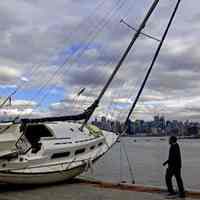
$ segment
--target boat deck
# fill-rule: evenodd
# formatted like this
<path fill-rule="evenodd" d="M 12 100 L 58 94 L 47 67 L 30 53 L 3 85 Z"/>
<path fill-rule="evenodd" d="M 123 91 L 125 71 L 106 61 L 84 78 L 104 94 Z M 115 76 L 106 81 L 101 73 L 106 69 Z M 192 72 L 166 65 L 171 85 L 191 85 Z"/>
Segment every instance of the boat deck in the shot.
<path fill-rule="evenodd" d="M 0 190 L 0 199 L 3 200 L 28 200 L 26 199 L 33 200 L 41 200 L 45 199 L 52 200 L 67 200 L 65 199 L 81 200 L 85 199 L 92 200 L 127 200 L 131 199 L 138 200 L 161 200 L 166 199 L 165 193 L 159 192 L 153 191 L 155 192 L 149 192 L 129 190 L 116 188 L 100 187 L 97 183 L 95 184 L 85 181 L 81 181 L 76 179 L 68 183 L 62 183 L 50 185 L 36 186 L 17 186 L 1 185 Z M 187 197 L 186 200 L 192 200 L 192 197 Z M 200 198 L 195 198 L 198 199 Z"/>

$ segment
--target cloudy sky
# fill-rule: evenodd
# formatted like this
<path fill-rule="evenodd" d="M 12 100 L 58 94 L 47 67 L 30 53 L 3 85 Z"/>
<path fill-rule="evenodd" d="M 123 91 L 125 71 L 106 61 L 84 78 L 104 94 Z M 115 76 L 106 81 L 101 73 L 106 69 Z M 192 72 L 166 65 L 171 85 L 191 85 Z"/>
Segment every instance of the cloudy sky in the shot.
<path fill-rule="evenodd" d="M 13 101 L 11 108 L 5 107 L 0 110 L 0 114 L 14 115 L 18 114 L 37 115 L 55 115 L 76 113 L 86 109 L 98 95 L 132 37 L 135 32 L 119 21 L 123 19 L 131 25 L 137 28 L 153 0 L 87 0 L 83 1 L 77 0 L 59 0 L 55 1 L 43 0 L 1 0 L 0 5 L 0 94 L 2 100 L 16 90 L 16 94 L 12 97 Z M 164 115 L 168 119 L 188 120 L 199 121 L 200 117 L 200 61 L 199 57 L 200 51 L 199 41 L 200 27 L 200 13 L 197 0 L 182 0 L 181 5 L 161 52 L 132 118 L 150 120 L 154 114 Z M 96 113 L 97 116 L 105 115 L 119 119 L 124 119 L 139 88 L 157 46 L 157 42 L 141 36 L 133 48 L 102 101 Z M 162 0 L 147 24 L 144 31 L 160 39 L 164 29 L 177 0 Z M 77 94 L 81 88 L 87 88 L 78 98 Z"/>

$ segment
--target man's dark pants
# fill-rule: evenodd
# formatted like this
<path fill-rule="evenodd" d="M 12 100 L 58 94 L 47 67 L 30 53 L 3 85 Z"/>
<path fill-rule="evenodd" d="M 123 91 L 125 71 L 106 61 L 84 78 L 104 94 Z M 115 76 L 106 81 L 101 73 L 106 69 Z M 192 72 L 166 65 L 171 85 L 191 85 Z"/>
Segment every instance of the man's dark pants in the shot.
<path fill-rule="evenodd" d="M 170 193 L 174 193 L 172 182 L 172 177 L 175 176 L 177 183 L 179 191 L 180 194 L 184 194 L 184 189 L 183 182 L 181 176 L 181 168 L 175 168 L 169 167 L 168 169 L 167 167 L 166 176 L 166 183 L 168 188 L 168 192 Z"/>

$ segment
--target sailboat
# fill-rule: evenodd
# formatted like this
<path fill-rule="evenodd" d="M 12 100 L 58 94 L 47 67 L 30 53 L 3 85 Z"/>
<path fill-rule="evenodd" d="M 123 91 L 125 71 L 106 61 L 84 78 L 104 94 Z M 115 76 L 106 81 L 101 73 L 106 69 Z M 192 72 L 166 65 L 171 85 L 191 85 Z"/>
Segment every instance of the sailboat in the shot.
<path fill-rule="evenodd" d="M 80 174 L 89 168 L 110 149 L 116 142 L 119 136 L 114 133 L 103 131 L 94 126 L 89 124 L 88 122 L 101 100 L 109 86 L 141 32 L 160 0 L 154 0 L 150 8 L 138 29 L 134 35 L 131 41 L 105 85 L 101 91 L 98 97 L 91 106 L 86 109 L 83 113 L 76 115 L 55 117 L 51 117 L 32 119 L 28 118 L 20 119 L 17 118 L 8 124 L 0 130 L 4 135 L 9 134 L 13 134 L 19 136 L 14 146 L 6 148 L 0 152 L 0 182 L 15 184 L 39 184 L 50 183 L 67 180 Z M 127 122 L 134 107 L 132 107 L 125 123 L 124 131 L 126 131 Z M 160 49 L 165 36 L 159 46 Z M 140 93 L 134 105 L 135 105 L 141 93 L 141 90 Z M 77 122 L 84 120 L 81 124 Z M 140 88 L 144 89 L 144 85 Z"/>

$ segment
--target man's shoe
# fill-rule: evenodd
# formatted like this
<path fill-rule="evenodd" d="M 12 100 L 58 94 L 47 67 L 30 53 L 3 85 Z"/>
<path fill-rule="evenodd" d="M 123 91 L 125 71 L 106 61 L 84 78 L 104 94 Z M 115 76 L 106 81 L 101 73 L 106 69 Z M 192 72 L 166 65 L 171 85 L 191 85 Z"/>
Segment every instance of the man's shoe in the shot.
<path fill-rule="evenodd" d="M 185 198 L 186 197 L 185 193 L 180 193 L 182 194 L 179 194 L 180 199 L 181 198 Z"/>
<path fill-rule="evenodd" d="M 170 193 L 169 192 L 166 196 L 166 199 L 173 199 L 177 197 L 177 194 L 174 192 Z"/>
<path fill-rule="evenodd" d="M 175 196 L 177 194 L 175 192 L 171 192 L 166 195 L 170 197 L 171 196 Z"/>

